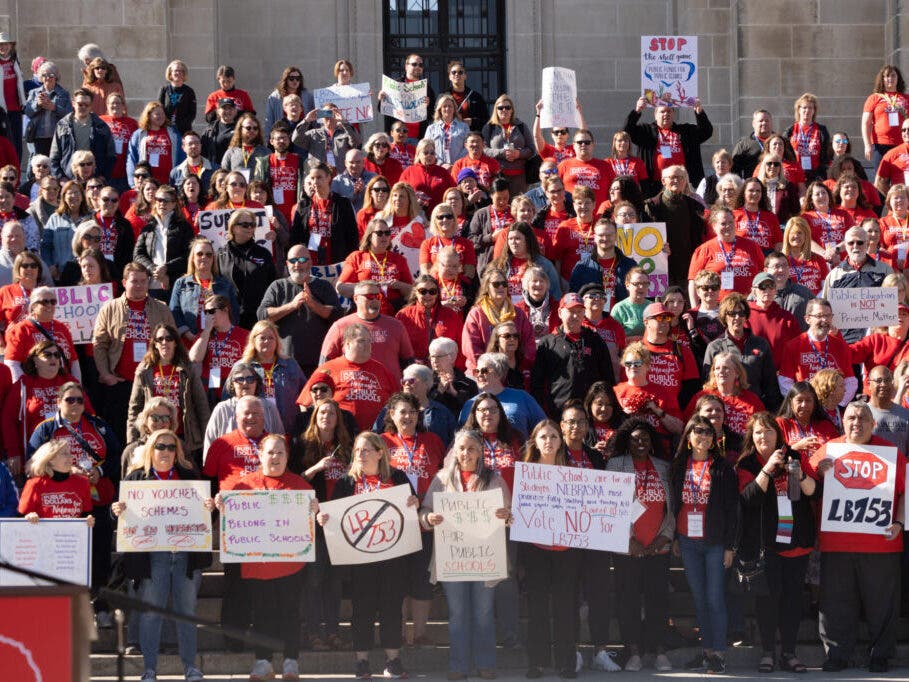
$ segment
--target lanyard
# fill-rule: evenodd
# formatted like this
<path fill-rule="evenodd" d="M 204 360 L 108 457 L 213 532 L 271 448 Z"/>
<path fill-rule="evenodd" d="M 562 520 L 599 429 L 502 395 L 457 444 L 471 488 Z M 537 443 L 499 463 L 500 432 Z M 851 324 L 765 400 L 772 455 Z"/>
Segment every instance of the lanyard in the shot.
<path fill-rule="evenodd" d="M 627 158 L 623 159 L 613 158 L 613 163 L 615 170 L 617 176 L 626 175 L 630 175 L 630 162 Z"/>
<path fill-rule="evenodd" d="M 702 483 L 709 468 L 709 461 L 705 460 L 704 463 L 705 465 L 702 470 L 701 475 L 696 484 L 694 481 L 694 461 L 692 457 L 691 464 L 686 475 L 686 480 L 691 482 L 693 487 L 692 494 L 692 505 L 695 512 L 697 509 L 697 501 L 698 493 L 702 492 Z"/>
<path fill-rule="evenodd" d="M 792 256 L 788 257 L 790 269 L 794 271 L 796 276 L 796 282 L 800 284 L 802 283 L 802 274 L 808 262 L 799 265 Z"/>
<path fill-rule="evenodd" d="M 746 217 L 746 222 L 748 233 L 748 237 L 753 240 L 756 240 L 760 235 L 760 209 L 752 219 L 751 212 L 744 208 L 744 212 Z"/>
<path fill-rule="evenodd" d="M 802 128 L 801 124 L 797 124 L 797 147 L 800 154 L 811 154 L 810 149 L 810 142 L 813 137 L 814 123 L 811 123 L 806 130 Z"/>
<path fill-rule="evenodd" d="M 175 476 L 175 469 L 171 468 L 168 472 L 166 478 L 162 478 L 156 469 L 152 468 L 152 471 L 156 479 L 160 481 L 165 480 L 172 480 Z"/>
<path fill-rule="evenodd" d="M 368 484 L 366 474 L 360 476 L 360 486 L 363 492 L 368 492 L 375 491 L 381 489 L 381 480 L 379 480 L 375 486 L 371 486 Z"/>
<path fill-rule="evenodd" d="M 725 262 L 726 268 L 731 270 L 736 254 L 736 239 L 733 240 L 731 250 L 727 252 L 724 245 L 724 243 L 718 236 L 717 240 L 719 248 L 722 253 Z"/>
<path fill-rule="evenodd" d="M 370 257 L 379 269 L 379 274 L 380 280 L 384 281 L 386 272 L 388 254 L 387 250 L 383 255 L 383 259 L 381 265 L 371 250 L 368 252 Z"/>
<path fill-rule="evenodd" d="M 414 444 L 413 447 L 408 446 L 406 438 L 403 434 L 399 434 L 401 444 L 408 458 L 410 468 L 413 469 L 418 445 L 418 436 L 416 433 L 413 437 Z"/>
<path fill-rule="evenodd" d="M 484 443 L 484 449 L 488 451 L 490 456 L 491 462 L 489 468 L 494 471 L 497 471 L 497 462 L 496 447 L 497 441 L 489 441 L 484 435 L 483 439 Z"/>
<path fill-rule="evenodd" d="M 814 342 L 808 337 L 809 344 L 813 352 L 824 369 L 828 368 L 829 335 L 824 342 L 823 355 L 822 357 L 820 348 L 815 348 Z"/>
<path fill-rule="evenodd" d="M 231 325 L 221 340 L 217 340 L 216 336 L 218 331 L 214 330 L 213 337 L 211 340 L 211 355 L 213 359 L 216 359 L 225 346 L 232 332 L 233 325 Z"/>

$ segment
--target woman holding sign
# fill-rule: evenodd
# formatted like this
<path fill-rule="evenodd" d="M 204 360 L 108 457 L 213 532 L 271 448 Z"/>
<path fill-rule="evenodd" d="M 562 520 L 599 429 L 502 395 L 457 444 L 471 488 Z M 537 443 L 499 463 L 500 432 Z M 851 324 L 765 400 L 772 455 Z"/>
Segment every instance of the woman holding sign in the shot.
<path fill-rule="evenodd" d="M 207 552 L 160 552 L 124 552 L 124 569 L 128 578 L 139 582 L 139 598 L 159 608 L 166 608 L 170 602 L 175 613 L 192 617 L 196 615 L 197 586 L 200 580 L 199 572 L 211 564 L 211 554 Z M 144 449 L 141 465 L 132 469 L 127 475 L 127 481 L 160 481 L 163 488 L 168 482 L 200 480 L 200 473 L 185 456 L 180 440 L 172 430 L 160 429 L 151 434 Z M 145 668 L 143 679 L 155 680 L 161 635 L 162 615 L 145 611 L 139 617 L 139 640 Z M 187 681 L 199 681 L 205 678 L 195 664 L 197 645 L 197 629 L 194 623 L 178 622 L 176 626 L 178 647 Z M 115 517 L 120 517 L 127 509 L 127 501 L 117 501 L 110 506 Z M 214 510 L 214 501 L 210 498 L 200 501 L 208 511 Z"/>
<path fill-rule="evenodd" d="M 449 618 L 450 652 L 448 680 L 466 679 L 475 666 L 480 679 L 495 679 L 496 662 L 494 600 L 496 581 L 465 580 L 442 582 L 448 606 Z M 495 490 L 501 490 L 503 506 L 495 510 L 495 516 L 509 525 L 511 492 L 499 474 L 484 464 L 482 435 L 475 431 L 461 431 L 456 434 L 452 447 L 447 456 L 444 469 L 435 475 L 424 498 L 420 513 L 421 522 L 426 529 L 442 524 L 445 516 L 434 511 L 434 493 L 468 493 Z M 432 556 L 430 581 L 435 582 L 435 555 Z"/>
<path fill-rule="evenodd" d="M 352 611 L 351 624 L 356 655 L 356 679 L 367 679 L 371 677 L 368 654 L 373 645 L 375 624 L 378 615 L 381 646 L 385 649 L 386 659 L 384 677 L 399 678 L 408 676 L 399 657 L 402 640 L 402 604 L 406 591 L 406 557 L 365 564 L 350 565 Z M 347 475 L 336 482 L 332 498 L 336 500 L 400 485 L 411 487 L 407 474 L 391 466 L 388 449 L 382 436 L 364 430 L 354 441 L 352 463 Z M 324 527 L 330 517 L 323 512 L 317 515 L 317 522 Z M 407 501 L 408 506 L 419 507 L 419 499 L 412 494 Z"/>

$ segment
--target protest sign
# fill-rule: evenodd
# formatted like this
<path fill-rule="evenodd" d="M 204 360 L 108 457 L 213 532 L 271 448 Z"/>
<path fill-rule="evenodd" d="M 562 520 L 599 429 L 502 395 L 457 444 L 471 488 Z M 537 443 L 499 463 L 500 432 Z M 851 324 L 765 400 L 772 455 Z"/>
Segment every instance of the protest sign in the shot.
<path fill-rule="evenodd" d="M 211 512 L 203 507 L 204 500 L 211 497 L 211 484 L 207 481 L 121 481 L 119 501 L 126 503 L 126 508 L 119 517 L 117 528 L 117 552 L 179 551 L 210 551 L 212 544 Z"/>
<path fill-rule="evenodd" d="M 581 126 L 576 104 L 577 96 L 576 71 L 560 67 L 545 67 L 542 72 L 542 93 L 543 107 L 540 113 L 541 120 L 540 125 L 544 128 L 562 127 L 577 128 Z"/>
<path fill-rule="evenodd" d="M 92 530 L 85 519 L 43 519 L 34 524 L 22 519 L 0 519 L 0 560 L 16 566 L 80 585 L 91 586 L 91 540 Z M 0 570 L 0 587 L 53 584 L 48 581 L 44 581 L 11 571 Z"/>
<path fill-rule="evenodd" d="M 385 97 L 381 100 L 380 109 L 382 114 L 390 116 L 406 123 L 415 123 L 423 121 L 427 118 L 427 105 L 425 100 L 428 95 L 426 79 L 408 83 L 397 81 L 383 74 L 382 81 L 382 87 Z"/>
<path fill-rule="evenodd" d="M 821 529 L 825 531 L 883 535 L 894 520 L 895 481 L 897 465 L 897 448 L 890 446 L 857 445 L 845 443 L 829 443 L 826 447 L 827 456 L 834 459 L 834 465 L 825 473 L 824 480 L 821 519 Z"/>
<path fill-rule="evenodd" d="M 323 108 L 325 104 L 332 103 L 338 107 L 346 121 L 353 123 L 372 121 L 374 117 L 371 95 L 371 88 L 369 83 L 356 83 L 358 84 L 342 85 L 336 84 L 325 88 L 315 89 L 314 94 L 315 105 L 317 109 Z"/>
<path fill-rule="evenodd" d="M 443 522 L 434 528 L 435 572 L 437 581 L 482 581 L 504 579 L 508 577 L 505 525 L 504 520 L 495 516 L 496 510 L 504 506 L 502 491 L 497 489 L 480 492 L 433 492 L 433 511 L 443 516 Z"/>
<path fill-rule="evenodd" d="M 243 490 L 222 492 L 223 506 L 220 531 L 220 556 L 222 563 L 269 562 L 298 562 L 315 560 L 314 527 L 314 516 L 311 510 L 315 494 L 312 490 Z"/>
<path fill-rule="evenodd" d="M 226 245 L 228 240 L 227 228 L 230 217 L 236 209 L 220 209 L 216 210 L 202 210 L 197 213 L 197 222 L 199 229 L 199 236 L 206 237 L 211 240 L 215 251 Z M 272 230 L 269 221 L 273 215 L 273 206 L 253 209 L 244 208 L 255 216 L 257 222 L 254 235 L 255 242 L 273 253 L 272 242 L 265 238 L 266 233 Z"/>
<path fill-rule="evenodd" d="M 694 107 L 698 96 L 698 80 L 697 65 L 698 59 L 697 36 L 641 36 L 641 94 L 647 101 L 648 106 Z"/>
<path fill-rule="evenodd" d="M 72 337 L 74 344 L 91 343 L 93 329 L 100 307 L 106 302 L 114 298 L 112 284 L 106 283 L 95 285 L 85 285 L 53 288 L 57 299 L 57 304 L 54 315 L 54 319 L 66 325 Z"/>
<path fill-rule="evenodd" d="M 334 289 L 345 262 L 341 262 L 324 265 L 311 265 L 311 273 L 313 277 L 323 279 L 330 284 Z M 346 308 L 351 308 L 353 304 L 352 300 L 344 297 L 338 297 L 341 305 Z"/>
<path fill-rule="evenodd" d="M 392 487 L 320 504 L 320 511 L 329 514 L 329 519 L 323 528 L 331 562 L 335 565 L 372 563 L 410 554 L 421 550 L 422 543 L 416 509 L 405 504 L 412 493 L 409 484 Z"/>
<path fill-rule="evenodd" d="M 899 325 L 898 308 L 898 291 L 896 287 L 860 287 L 858 288 L 829 288 L 828 299 L 832 308 L 835 326 L 839 329 L 848 329 Z"/>
<path fill-rule="evenodd" d="M 633 504 L 635 475 L 597 470 L 520 462 L 515 464 L 515 473 L 512 503 L 513 522 L 510 535 L 512 540 L 550 546 L 559 546 L 627 553 L 634 514 Z"/>
<path fill-rule="evenodd" d="M 647 297 L 652 299 L 663 295 L 668 287 L 668 256 L 663 252 L 666 242 L 666 223 L 639 223 L 617 226 L 617 244 L 623 253 L 636 261 L 639 266 L 643 268 L 650 278 L 650 284 Z"/>

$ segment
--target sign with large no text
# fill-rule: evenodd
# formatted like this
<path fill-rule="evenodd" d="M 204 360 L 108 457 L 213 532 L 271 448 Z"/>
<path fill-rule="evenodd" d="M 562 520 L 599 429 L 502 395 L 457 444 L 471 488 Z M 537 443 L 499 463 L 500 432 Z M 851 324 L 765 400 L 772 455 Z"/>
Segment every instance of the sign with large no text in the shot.
<path fill-rule="evenodd" d="M 887 446 L 857 445 L 845 443 L 832 443 L 827 445 L 826 454 L 835 461 L 833 467 L 825 473 L 821 518 L 821 529 L 825 531 L 885 535 L 887 529 L 894 521 L 895 480 L 897 465 L 898 448 Z"/>
<path fill-rule="evenodd" d="M 210 551 L 212 544 L 211 512 L 205 509 L 204 501 L 211 497 L 211 484 L 207 481 L 121 481 L 119 501 L 126 503 L 126 508 L 119 518 L 117 526 L 117 552 L 178 551 Z"/>

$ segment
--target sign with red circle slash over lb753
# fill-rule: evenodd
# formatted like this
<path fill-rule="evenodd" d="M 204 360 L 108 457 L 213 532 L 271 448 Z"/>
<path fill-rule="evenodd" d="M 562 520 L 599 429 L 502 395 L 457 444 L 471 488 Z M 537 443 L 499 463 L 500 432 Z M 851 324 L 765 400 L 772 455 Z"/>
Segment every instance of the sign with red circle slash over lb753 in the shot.
<path fill-rule="evenodd" d="M 894 512 L 895 481 L 897 465 L 897 448 L 880 446 L 833 443 L 827 445 L 827 455 L 834 460 L 834 466 L 825 473 L 822 507 L 821 529 L 825 531 L 884 535 L 888 527 L 895 521 Z"/>

